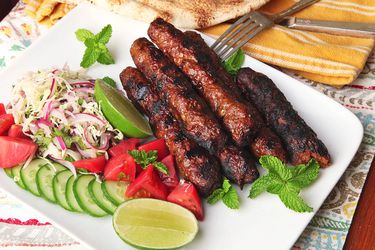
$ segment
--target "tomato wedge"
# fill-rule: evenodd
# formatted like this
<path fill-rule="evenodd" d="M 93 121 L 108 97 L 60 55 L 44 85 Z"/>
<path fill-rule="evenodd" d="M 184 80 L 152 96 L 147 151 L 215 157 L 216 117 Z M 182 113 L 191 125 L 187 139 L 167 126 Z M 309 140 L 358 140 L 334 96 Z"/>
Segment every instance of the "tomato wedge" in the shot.
<path fill-rule="evenodd" d="M 151 194 L 151 197 L 157 199 L 166 200 L 167 198 L 168 193 L 167 188 L 162 182 L 159 177 L 157 173 L 157 170 L 151 165 L 150 165 L 136 177 L 136 178 L 128 187 L 125 194 L 128 197 L 135 197 L 137 193 L 141 192 L 142 190 L 146 191 Z"/>
<path fill-rule="evenodd" d="M 106 164 L 106 159 L 104 155 L 103 155 L 96 158 L 86 159 L 84 159 L 73 162 L 73 165 L 77 168 L 85 169 L 93 173 L 99 173 L 103 172 L 104 168 Z"/>
<path fill-rule="evenodd" d="M 135 150 L 140 143 L 140 140 L 136 138 L 129 138 L 131 139 L 126 139 L 122 141 L 118 144 L 110 148 L 108 151 L 111 157 L 114 157 L 126 153 L 130 150 Z"/>
<path fill-rule="evenodd" d="M 14 123 L 14 120 L 13 115 L 9 114 L 4 114 L 0 116 L 0 135 L 4 135 Z"/>
<path fill-rule="evenodd" d="M 201 200 L 197 191 L 195 187 L 192 183 L 186 181 L 181 183 L 168 195 L 167 200 L 182 206 L 194 213 L 197 219 L 202 221 L 204 217 L 202 205 Z"/>
<path fill-rule="evenodd" d="M 37 144 L 33 143 L 32 141 L 27 139 L 15 138 L 7 136 L 0 136 L 0 168 L 10 168 L 25 162 L 28 158 L 33 156 L 37 149 Z"/>
<path fill-rule="evenodd" d="M 142 145 L 138 147 L 138 150 L 143 150 L 147 152 L 149 151 L 156 150 L 157 150 L 158 159 L 156 160 L 160 161 L 164 158 L 169 154 L 169 151 L 165 143 L 165 140 L 163 139 L 158 139 L 153 141 L 152 141 Z"/>
<path fill-rule="evenodd" d="M 2 103 L 0 103 L 0 115 L 6 114 L 6 110 L 4 104 Z"/>
<path fill-rule="evenodd" d="M 158 171 L 160 179 L 161 179 L 163 183 L 167 186 L 169 190 L 173 190 L 178 184 L 179 183 L 179 179 L 176 172 L 175 163 L 174 157 L 171 155 L 166 156 L 161 162 L 165 165 L 167 166 L 169 174 L 167 175 Z"/>
<path fill-rule="evenodd" d="M 21 138 L 30 139 L 23 133 L 22 128 L 22 127 L 23 126 L 14 124 L 12 125 L 11 126 L 8 131 L 8 136 L 12 137 Z"/>
<path fill-rule="evenodd" d="M 130 181 L 130 182 L 134 181 L 136 174 L 136 164 L 133 158 L 133 157 L 126 153 L 120 155 L 118 155 L 111 158 L 107 163 L 104 170 L 104 176 L 106 180 L 120 181 Z"/>

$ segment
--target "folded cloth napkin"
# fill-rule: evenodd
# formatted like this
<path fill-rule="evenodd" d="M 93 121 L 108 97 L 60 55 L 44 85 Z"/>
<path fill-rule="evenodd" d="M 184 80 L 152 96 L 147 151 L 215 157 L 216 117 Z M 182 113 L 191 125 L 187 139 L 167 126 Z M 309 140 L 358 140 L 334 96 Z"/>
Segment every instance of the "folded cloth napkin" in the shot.
<path fill-rule="evenodd" d="M 270 29 L 263 31 L 246 44 L 243 48 L 248 54 L 257 59 L 266 63 L 286 68 L 306 78 L 323 83 L 339 87 L 349 84 L 354 81 L 362 70 L 370 53 L 373 49 L 374 45 L 374 38 L 358 38 L 295 30 L 277 25 Z M 375 1 L 371 0 L 322 0 L 294 15 L 297 17 L 310 19 L 329 20 L 353 22 L 375 22 Z M 272 0 L 260 9 L 261 12 L 268 14 L 278 13 L 292 5 L 296 1 L 290 0 Z M 206 34 L 216 37 L 220 36 L 224 31 L 230 27 L 231 23 L 224 23 L 202 30 Z"/>
<path fill-rule="evenodd" d="M 26 5 L 25 12 L 30 16 L 40 23 L 48 26 L 52 26 L 55 22 L 67 14 L 74 6 L 74 5 L 63 3 L 62 0 L 22 0 Z"/>

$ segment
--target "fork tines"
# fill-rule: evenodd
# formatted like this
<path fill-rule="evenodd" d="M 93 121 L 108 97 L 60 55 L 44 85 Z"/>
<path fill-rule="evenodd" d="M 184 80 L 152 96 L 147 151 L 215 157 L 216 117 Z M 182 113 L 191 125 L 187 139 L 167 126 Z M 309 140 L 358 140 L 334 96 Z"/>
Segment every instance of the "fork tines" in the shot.
<path fill-rule="evenodd" d="M 250 12 L 239 19 L 227 30 L 219 37 L 211 47 L 218 55 L 223 61 L 227 59 L 235 52 L 261 31 L 272 25 L 273 23 L 269 18 L 258 12 Z"/>

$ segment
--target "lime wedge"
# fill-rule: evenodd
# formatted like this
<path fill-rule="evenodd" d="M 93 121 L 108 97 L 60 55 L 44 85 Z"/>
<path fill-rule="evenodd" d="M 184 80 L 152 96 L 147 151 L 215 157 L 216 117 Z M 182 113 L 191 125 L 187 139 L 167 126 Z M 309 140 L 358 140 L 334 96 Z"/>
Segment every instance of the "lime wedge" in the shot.
<path fill-rule="evenodd" d="M 123 132 L 126 136 L 131 137 L 138 137 L 142 138 L 153 134 L 149 124 L 145 119 L 127 98 L 118 90 L 110 86 L 106 83 L 100 79 L 97 79 L 95 85 L 95 96 L 96 100 L 101 106 L 102 111 L 105 116 L 110 123 L 116 128 Z"/>
<path fill-rule="evenodd" d="M 113 216 L 113 225 L 116 232 L 122 240 L 136 248 L 143 249 L 172 249 L 181 247 L 192 241 L 195 237 L 198 231 L 198 223 L 194 215 L 188 210 L 176 204 L 160 200 L 152 199 L 134 199 L 122 203 L 116 210 Z"/>

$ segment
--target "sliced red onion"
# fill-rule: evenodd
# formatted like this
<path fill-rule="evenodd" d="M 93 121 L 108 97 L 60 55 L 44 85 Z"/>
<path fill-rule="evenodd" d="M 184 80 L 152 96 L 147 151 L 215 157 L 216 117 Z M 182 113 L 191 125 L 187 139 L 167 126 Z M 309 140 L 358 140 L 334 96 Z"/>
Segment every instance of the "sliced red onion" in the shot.
<path fill-rule="evenodd" d="M 35 123 L 30 123 L 29 127 L 32 134 L 36 134 L 39 128 Z"/>
<path fill-rule="evenodd" d="M 105 125 L 105 121 L 102 120 L 102 119 L 95 115 L 86 113 L 78 113 L 80 114 L 76 114 L 74 120 L 73 118 L 72 123 L 83 123 L 87 122 L 91 124 L 96 123 L 96 124 L 100 124 L 104 126 Z"/>
<path fill-rule="evenodd" d="M 87 149 L 83 150 L 79 148 L 81 147 L 77 146 L 77 148 L 81 155 L 85 158 L 95 158 L 97 157 L 96 152 L 94 149 Z"/>
<path fill-rule="evenodd" d="M 52 74 L 56 74 L 57 71 L 58 73 L 59 69 L 56 69 L 52 71 Z"/>
<path fill-rule="evenodd" d="M 67 148 L 63 139 L 61 136 L 57 136 L 53 139 L 56 139 L 58 143 L 58 146 L 59 144 L 61 150 L 65 151 Z"/>
<path fill-rule="evenodd" d="M 67 124 L 68 122 L 68 121 L 63 111 L 59 109 L 52 109 L 50 113 L 50 116 L 53 116 L 59 119 L 60 119 L 63 124 Z"/>
<path fill-rule="evenodd" d="M 111 134 L 107 133 L 103 133 L 101 136 L 100 141 L 100 145 L 98 149 L 101 150 L 107 150 L 109 146 L 109 143 L 111 138 Z"/>
<path fill-rule="evenodd" d="M 39 128 L 43 130 L 43 131 L 46 136 L 50 136 L 51 134 L 51 127 L 53 127 L 53 124 L 47 120 L 41 119 L 39 119 L 36 123 Z"/>
<path fill-rule="evenodd" d="M 92 88 L 94 87 L 94 83 L 93 83 L 89 81 L 80 81 L 82 82 L 77 82 L 71 83 L 69 84 L 76 87 L 77 86 L 83 86 L 92 87 Z"/>
<path fill-rule="evenodd" d="M 52 83 L 50 89 L 50 93 L 48 97 L 49 99 L 52 95 L 53 96 L 54 93 L 56 88 L 56 81 L 54 77 L 52 80 Z"/>
<path fill-rule="evenodd" d="M 80 88 L 73 88 L 72 91 L 76 92 L 80 92 L 94 94 L 94 89 L 92 88 L 82 87 L 78 87 Z"/>

